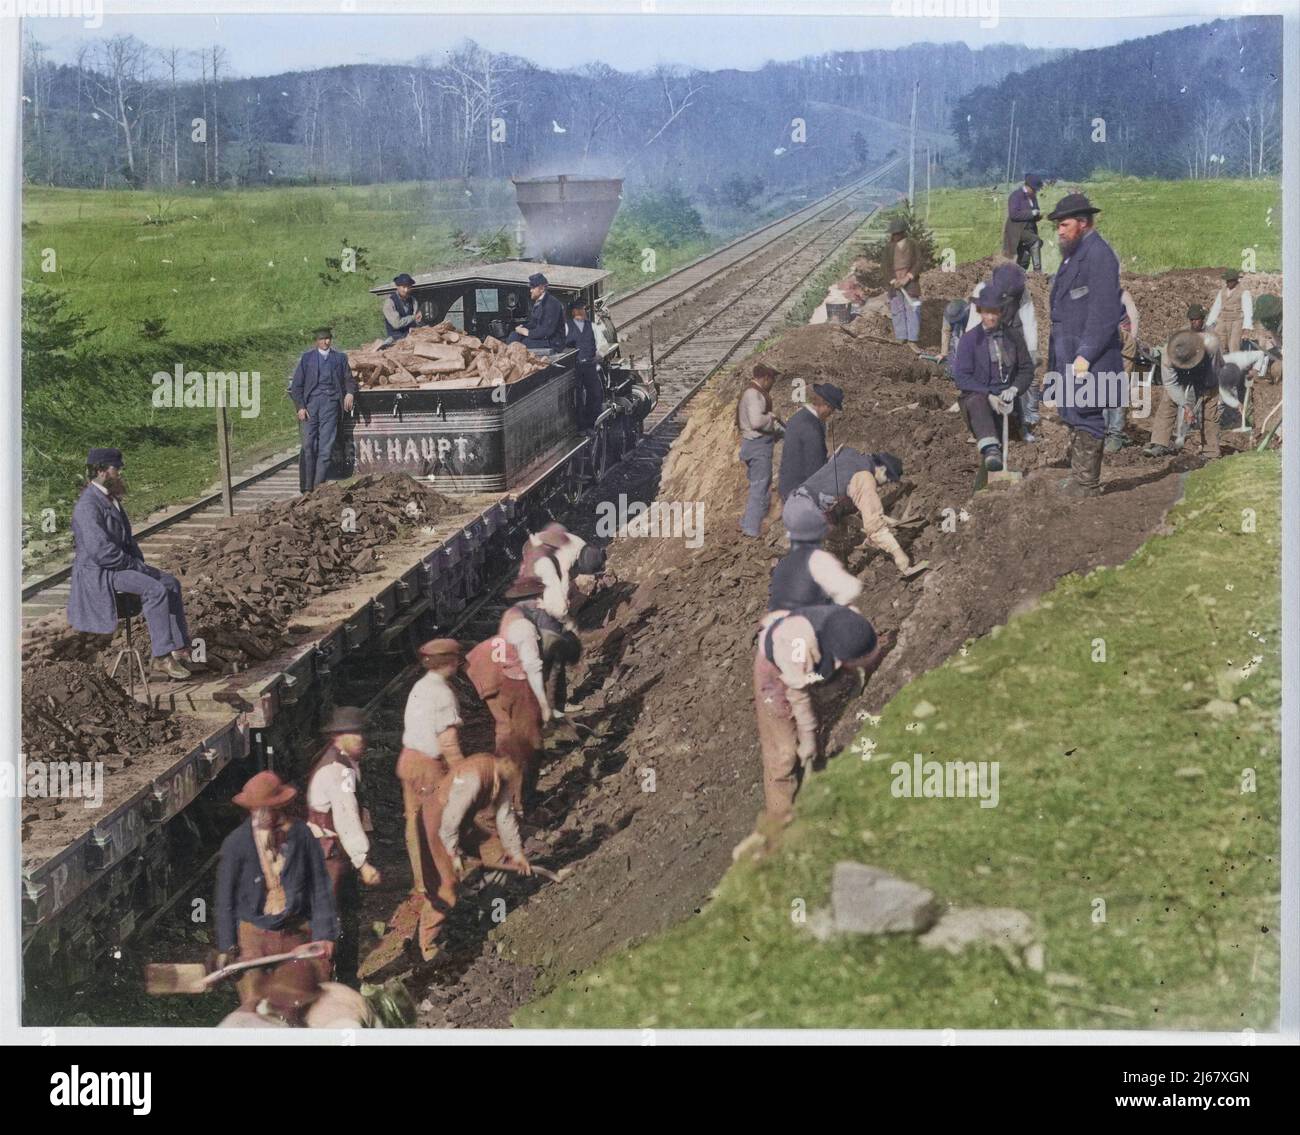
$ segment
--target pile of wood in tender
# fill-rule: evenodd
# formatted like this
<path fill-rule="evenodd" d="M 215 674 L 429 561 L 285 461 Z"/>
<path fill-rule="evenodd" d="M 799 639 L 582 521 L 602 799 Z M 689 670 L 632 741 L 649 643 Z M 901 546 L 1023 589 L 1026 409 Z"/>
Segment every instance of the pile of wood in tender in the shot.
<path fill-rule="evenodd" d="M 381 350 L 379 340 L 348 354 L 349 364 L 361 387 L 419 388 L 450 380 L 470 380 L 475 385 L 488 386 L 514 382 L 546 368 L 547 361 L 530 353 L 523 343 L 507 344 L 491 336 L 482 339 L 457 330 L 447 321 L 431 327 L 414 327 L 406 337 Z"/>

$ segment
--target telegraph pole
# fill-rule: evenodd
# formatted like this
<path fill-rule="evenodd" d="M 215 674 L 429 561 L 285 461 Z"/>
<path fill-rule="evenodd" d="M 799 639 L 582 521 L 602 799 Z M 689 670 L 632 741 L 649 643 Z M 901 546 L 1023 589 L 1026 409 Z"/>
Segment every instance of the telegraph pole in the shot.
<path fill-rule="evenodd" d="M 909 211 L 914 210 L 915 206 L 915 145 L 917 102 L 920 83 L 919 79 L 915 81 L 911 109 L 909 139 L 909 170 L 908 193 L 908 205 Z"/>
<path fill-rule="evenodd" d="M 1015 122 L 1016 100 L 1012 99 L 1011 114 L 1009 129 L 1006 179 L 1009 184 L 1013 173 L 1011 167 L 1012 157 L 1012 147 L 1014 136 Z"/>

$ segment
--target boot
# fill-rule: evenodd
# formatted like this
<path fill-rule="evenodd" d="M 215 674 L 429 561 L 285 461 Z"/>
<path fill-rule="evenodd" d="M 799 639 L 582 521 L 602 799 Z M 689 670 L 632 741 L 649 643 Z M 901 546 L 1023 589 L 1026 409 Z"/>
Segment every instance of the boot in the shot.
<path fill-rule="evenodd" d="M 1122 436 L 1112 436 L 1105 437 L 1104 448 L 1104 453 L 1115 453 L 1119 452 L 1125 447 L 1126 441 Z"/>
<path fill-rule="evenodd" d="M 1042 273 L 1042 267 L 1041 256 L 1042 240 L 1036 240 L 1032 246 L 1030 252 L 1032 260 L 1032 265 L 1034 273 Z"/>
<path fill-rule="evenodd" d="M 991 472 L 997 472 L 1003 469 L 1002 451 L 1000 445 L 990 445 L 981 450 L 981 454 L 985 468 Z"/>
<path fill-rule="evenodd" d="M 1097 438 L 1081 430 L 1074 430 L 1072 436 L 1070 455 L 1072 475 L 1060 484 L 1062 495 L 1072 497 L 1091 497 L 1100 495 L 1100 473 L 1104 447 L 1104 438 Z"/>

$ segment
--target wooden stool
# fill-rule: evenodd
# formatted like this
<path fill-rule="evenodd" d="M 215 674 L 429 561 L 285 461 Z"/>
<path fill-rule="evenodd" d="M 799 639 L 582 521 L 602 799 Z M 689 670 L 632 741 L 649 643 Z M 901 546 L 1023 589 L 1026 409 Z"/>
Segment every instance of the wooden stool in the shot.
<path fill-rule="evenodd" d="M 141 653 L 133 641 L 133 627 L 134 619 L 142 614 L 142 604 L 139 596 L 127 593 L 115 593 L 116 609 L 119 619 L 125 619 L 125 646 L 119 650 L 115 660 L 109 672 L 109 677 L 114 678 L 123 659 L 127 659 L 128 669 L 127 680 L 128 692 L 133 699 L 137 696 L 135 692 L 137 673 L 142 684 L 147 704 L 152 704 L 152 699 L 147 672 Z"/>

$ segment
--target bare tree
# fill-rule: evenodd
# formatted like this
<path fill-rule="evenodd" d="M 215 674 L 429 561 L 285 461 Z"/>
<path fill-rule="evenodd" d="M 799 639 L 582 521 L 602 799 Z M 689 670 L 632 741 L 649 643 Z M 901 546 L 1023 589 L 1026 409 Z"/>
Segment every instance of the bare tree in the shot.
<path fill-rule="evenodd" d="M 136 175 L 135 140 L 144 105 L 150 48 L 134 37 L 118 35 L 102 42 L 92 52 L 97 70 L 91 72 L 92 93 L 91 104 L 96 112 L 109 118 L 121 131 L 128 173 L 133 181 Z"/>
<path fill-rule="evenodd" d="M 705 87 L 698 73 L 660 65 L 654 72 L 664 99 L 666 117 L 650 137 L 642 144 L 641 153 L 649 149 L 694 103 L 695 98 Z M 640 155 L 633 155 L 624 166 L 629 165 Z"/>
<path fill-rule="evenodd" d="M 455 107 L 460 125 L 461 177 L 468 177 L 473 163 L 474 141 L 482 127 L 488 173 L 492 168 L 492 120 L 508 100 L 514 85 L 510 77 L 513 61 L 509 57 L 496 55 L 467 40 L 456 51 L 448 53 L 440 69 L 442 76 L 435 79 L 435 86 L 448 95 Z"/>

